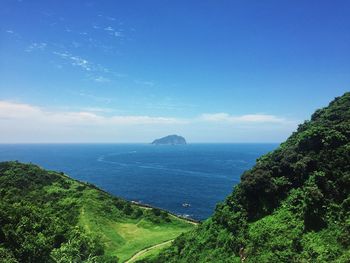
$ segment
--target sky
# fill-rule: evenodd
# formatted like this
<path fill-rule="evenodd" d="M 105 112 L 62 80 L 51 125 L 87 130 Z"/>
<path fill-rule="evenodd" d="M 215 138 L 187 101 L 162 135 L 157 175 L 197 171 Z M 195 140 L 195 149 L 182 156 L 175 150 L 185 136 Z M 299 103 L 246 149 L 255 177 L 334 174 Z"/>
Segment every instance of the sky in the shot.
<path fill-rule="evenodd" d="M 302 1 L 282 0 L 255 0 L 241 1 L 207 0 L 177 1 L 157 0 L 139 1 L 133 0 L 117 1 L 1 0 L 0 8 L 0 143 L 21 143 L 114 142 L 118 143 L 145 142 L 170 134 L 180 134 L 190 142 L 282 142 L 305 120 L 317 109 L 325 106 L 334 98 L 349 90 L 350 78 L 350 0 L 306 0 Z"/>

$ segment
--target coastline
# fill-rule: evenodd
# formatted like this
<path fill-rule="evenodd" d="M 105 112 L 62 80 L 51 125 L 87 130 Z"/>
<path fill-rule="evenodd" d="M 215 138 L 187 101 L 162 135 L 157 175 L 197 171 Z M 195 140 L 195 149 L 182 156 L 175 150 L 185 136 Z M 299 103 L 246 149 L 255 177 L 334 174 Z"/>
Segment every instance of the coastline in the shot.
<path fill-rule="evenodd" d="M 201 223 L 202 221 L 194 219 L 189 217 L 185 217 L 180 215 L 178 215 L 165 209 L 154 206 L 148 204 L 144 204 L 139 202 L 126 200 L 127 201 L 131 202 L 132 204 L 140 207 L 146 209 L 158 209 L 164 211 L 170 215 L 179 219 L 186 221 L 195 225 L 197 225 Z"/>

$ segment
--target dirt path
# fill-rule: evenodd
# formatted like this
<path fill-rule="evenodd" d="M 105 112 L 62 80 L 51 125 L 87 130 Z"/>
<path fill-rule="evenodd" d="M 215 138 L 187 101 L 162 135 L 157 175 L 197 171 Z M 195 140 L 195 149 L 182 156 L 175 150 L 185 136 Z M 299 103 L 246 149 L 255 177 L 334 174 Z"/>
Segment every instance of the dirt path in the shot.
<path fill-rule="evenodd" d="M 170 240 L 169 240 L 155 245 L 142 250 L 136 253 L 136 254 L 126 261 L 124 262 L 127 263 L 131 263 L 139 257 L 145 253 L 149 251 L 159 247 L 166 244 L 171 243 L 174 239 Z"/>

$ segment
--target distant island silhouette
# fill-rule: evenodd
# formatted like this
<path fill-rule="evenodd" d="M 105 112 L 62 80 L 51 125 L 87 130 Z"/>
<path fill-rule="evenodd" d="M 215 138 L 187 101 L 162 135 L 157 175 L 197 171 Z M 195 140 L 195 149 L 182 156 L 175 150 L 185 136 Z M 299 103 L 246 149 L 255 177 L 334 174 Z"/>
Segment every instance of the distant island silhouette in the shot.
<path fill-rule="evenodd" d="M 187 143 L 184 137 L 176 135 L 170 135 L 154 140 L 152 143 L 152 144 L 157 145 L 182 145 L 187 144 Z"/>

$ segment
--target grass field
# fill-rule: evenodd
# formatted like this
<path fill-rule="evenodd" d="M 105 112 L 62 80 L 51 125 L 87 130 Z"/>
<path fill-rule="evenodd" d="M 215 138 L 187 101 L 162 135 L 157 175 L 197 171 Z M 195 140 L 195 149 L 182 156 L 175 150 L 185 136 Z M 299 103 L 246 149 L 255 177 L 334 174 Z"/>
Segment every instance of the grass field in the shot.
<path fill-rule="evenodd" d="M 139 251 L 152 246 L 175 238 L 182 233 L 190 230 L 194 228 L 194 224 L 173 216 L 169 216 L 169 222 L 153 222 L 144 216 L 137 219 L 126 218 L 121 215 L 119 210 L 110 205 L 108 198 L 102 197 L 100 191 L 94 189 L 84 190 L 82 201 L 82 207 L 80 215 L 80 224 L 90 233 L 98 234 L 102 239 L 105 245 L 107 254 L 117 256 L 122 263 L 130 258 Z M 148 213 L 147 208 L 142 208 L 145 214 Z M 152 253 L 159 252 L 160 249 L 155 249 Z"/>

